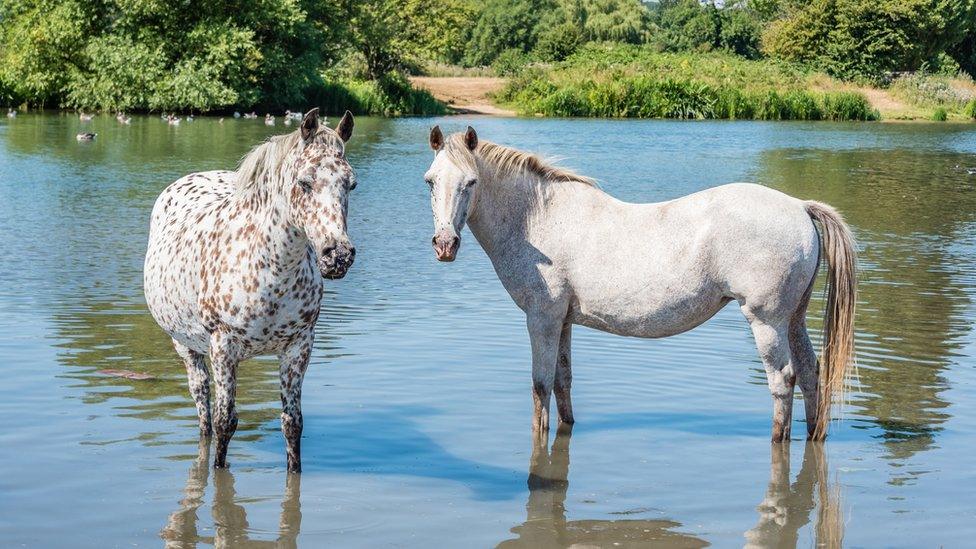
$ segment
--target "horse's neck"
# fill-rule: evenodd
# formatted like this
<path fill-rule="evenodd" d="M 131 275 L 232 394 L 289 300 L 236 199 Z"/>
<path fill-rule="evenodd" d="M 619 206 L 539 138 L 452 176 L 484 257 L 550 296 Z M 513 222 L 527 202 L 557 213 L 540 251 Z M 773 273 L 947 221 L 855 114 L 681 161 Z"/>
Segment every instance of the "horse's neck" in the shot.
<path fill-rule="evenodd" d="M 516 252 L 521 244 L 531 243 L 537 232 L 550 230 L 547 221 L 561 216 L 566 208 L 574 199 L 574 195 L 585 184 L 576 182 L 554 182 L 541 180 L 533 174 L 523 174 L 515 176 L 499 177 L 482 175 L 480 185 L 484 184 L 479 190 L 468 218 L 468 224 L 475 237 L 491 258 L 509 252 Z"/>
<path fill-rule="evenodd" d="M 231 203 L 228 217 L 238 221 L 230 226 L 233 231 L 255 231 L 256 235 L 243 235 L 251 239 L 258 244 L 248 251 L 253 259 L 267 264 L 273 271 L 281 272 L 293 270 L 307 257 L 308 240 L 303 231 L 291 224 L 289 212 L 289 204 L 281 192 L 277 192 L 272 185 L 261 185 L 246 189 L 238 189 L 230 198 Z M 260 238 L 256 236 L 261 234 L 266 238 Z M 231 235 L 232 239 L 238 235 Z"/>

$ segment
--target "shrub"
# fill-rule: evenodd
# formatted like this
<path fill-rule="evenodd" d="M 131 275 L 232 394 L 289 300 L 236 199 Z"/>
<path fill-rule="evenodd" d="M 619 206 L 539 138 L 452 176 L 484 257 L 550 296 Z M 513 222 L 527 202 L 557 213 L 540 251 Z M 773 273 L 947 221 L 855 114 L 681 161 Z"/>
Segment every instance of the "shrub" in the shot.
<path fill-rule="evenodd" d="M 948 117 L 946 109 L 943 107 L 939 107 L 933 112 L 932 119 L 933 121 L 937 121 L 942 122 L 946 121 Z"/>
<path fill-rule="evenodd" d="M 492 63 L 492 69 L 495 74 L 499 76 L 513 76 L 521 72 L 530 60 L 530 56 L 518 49 L 507 49 Z"/>
<path fill-rule="evenodd" d="M 964 115 L 970 118 L 976 119 L 976 97 L 968 102 L 964 108 Z"/>
<path fill-rule="evenodd" d="M 312 105 L 317 105 L 326 112 L 338 114 L 347 109 L 355 114 L 391 116 L 400 115 L 436 115 L 446 113 L 446 107 L 438 101 L 426 90 L 416 89 L 401 75 L 394 73 L 372 81 L 345 78 L 330 74 L 324 76 L 323 80 L 306 93 L 305 103 Z"/>

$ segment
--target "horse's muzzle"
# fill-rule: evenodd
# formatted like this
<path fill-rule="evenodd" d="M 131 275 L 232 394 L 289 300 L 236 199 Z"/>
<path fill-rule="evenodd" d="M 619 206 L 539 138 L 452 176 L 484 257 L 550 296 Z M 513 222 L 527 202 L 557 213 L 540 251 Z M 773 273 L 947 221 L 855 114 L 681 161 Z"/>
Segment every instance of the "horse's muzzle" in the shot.
<path fill-rule="evenodd" d="M 356 252 L 355 248 L 349 244 L 340 244 L 328 247 L 322 250 L 318 260 L 319 268 L 323 277 L 329 279 L 340 279 L 344 277 L 353 263 L 355 258 Z"/>
<path fill-rule="evenodd" d="M 438 260 L 444 262 L 453 262 L 460 245 L 460 237 L 456 235 L 447 235 L 437 234 L 432 239 L 432 244 Z"/>

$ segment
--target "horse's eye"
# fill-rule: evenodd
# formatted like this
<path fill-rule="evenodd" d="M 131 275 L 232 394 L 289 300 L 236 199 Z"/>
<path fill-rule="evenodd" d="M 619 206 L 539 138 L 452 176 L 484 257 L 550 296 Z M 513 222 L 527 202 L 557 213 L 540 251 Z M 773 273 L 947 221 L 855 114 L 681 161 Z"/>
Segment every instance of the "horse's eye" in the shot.
<path fill-rule="evenodd" d="M 466 181 L 466 186 L 469 187 L 473 186 L 477 183 L 477 179 L 476 179 L 473 178 Z"/>
<path fill-rule="evenodd" d="M 357 180 L 353 179 L 351 182 L 351 184 L 349 186 L 349 191 L 351 191 L 355 189 L 356 188 L 358 183 Z"/>
<path fill-rule="evenodd" d="M 303 190 L 307 191 L 311 191 L 313 186 L 314 182 L 311 177 L 300 177 L 297 181 Z"/>
<path fill-rule="evenodd" d="M 426 183 L 432 190 L 434 186 L 434 181 L 430 178 L 428 178 L 426 179 L 425 180 Z"/>

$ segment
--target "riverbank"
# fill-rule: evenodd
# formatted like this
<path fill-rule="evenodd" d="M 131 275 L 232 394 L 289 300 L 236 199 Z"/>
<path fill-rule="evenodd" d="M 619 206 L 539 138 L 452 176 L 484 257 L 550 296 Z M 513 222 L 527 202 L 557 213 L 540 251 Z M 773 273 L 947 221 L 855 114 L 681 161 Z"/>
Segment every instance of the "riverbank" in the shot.
<path fill-rule="evenodd" d="M 576 117 L 796 120 L 971 121 L 976 107 L 976 86 L 969 78 L 924 74 L 901 75 L 887 88 L 844 82 L 800 65 L 769 60 L 750 60 L 726 54 L 670 54 L 623 46 L 590 47 L 561 63 L 529 65 L 512 70 L 508 78 L 473 76 L 410 78 L 413 86 L 428 91 L 455 112 L 468 114 Z"/>
<path fill-rule="evenodd" d="M 468 76 L 432 77 L 426 76 L 412 76 L 410 81 L 414 88 L 427 91 L 436 99 L 444 104 L 453 112 L 459 114 L 475 114 L 497 116 L 516 116 L 515 111 L 494 103 L 493 96 L 502 90 L 508 83 L 507 79 L 499 77 Z"/>

